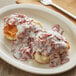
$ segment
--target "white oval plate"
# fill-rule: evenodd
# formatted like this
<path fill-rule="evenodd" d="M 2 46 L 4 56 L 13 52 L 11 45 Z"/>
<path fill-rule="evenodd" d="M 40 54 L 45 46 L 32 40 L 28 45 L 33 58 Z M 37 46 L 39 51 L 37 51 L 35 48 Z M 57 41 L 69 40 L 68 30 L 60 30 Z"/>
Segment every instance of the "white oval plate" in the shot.
<path fill-rule="evenodd" d="M 76 66 L 76 29 L 75 25 L 71 23 L 68 19 L 61 15 L 56 12 L 44 7 L 30 4 L 22 4 L 16 5 L 17 4 L 13 5 L 7 6 L 1 9 L 0 10 L 0 57 L 7 62 L 12 65 L 22 70 L 33 73 L 40 74 L 56 74 L 64 72 Z M 69 55 L 70 61 L 67 63 L 63 65 L 58 67 L 52 68 L 47 67 L 47 65 L 43 65 L 35 63 L 34 62 L 31 66 L 31 62 L 22 62 L 18 60 L 17 60 L 13 57 L 9 51 L 11 46 L 10 47 L 10 43 L 9 40 L 5 39 L 3 35 L 3 30 L 2 32 L 4 24 L 3 21 L 4 16 L 10 15 L 12 13 L 20 13 L 25 14 L 31 17 L 36 19 L 36 20 L 40 21 L 42 25 L 44 25 L 47 30 L 50 29 L 51 25 L 57 24 L 61 24 L 60 25 L 63 29 L 65 31 L 64 34 L 66 38 L 69 42 L 71 47 L 69 51 Z"/>

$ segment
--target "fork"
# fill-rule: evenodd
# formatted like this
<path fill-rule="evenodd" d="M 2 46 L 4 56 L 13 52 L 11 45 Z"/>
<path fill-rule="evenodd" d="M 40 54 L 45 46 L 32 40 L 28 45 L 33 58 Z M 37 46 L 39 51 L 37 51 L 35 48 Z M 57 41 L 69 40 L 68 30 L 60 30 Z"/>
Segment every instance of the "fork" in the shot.
<path fill-rule="evenodd" d="M 52 0 L 41 0 L 39 1 L 45 5 L 54 5 Z"/>
<path fill-rule="evenodd" d="M 73 18 L 76 19 L 76 16 L 75 16 L 71 13 L 59 6 L 52 1 L 54 0 L 40 0 L 41 3 L 45 5 L 51 5 L 59 9 Z"/>

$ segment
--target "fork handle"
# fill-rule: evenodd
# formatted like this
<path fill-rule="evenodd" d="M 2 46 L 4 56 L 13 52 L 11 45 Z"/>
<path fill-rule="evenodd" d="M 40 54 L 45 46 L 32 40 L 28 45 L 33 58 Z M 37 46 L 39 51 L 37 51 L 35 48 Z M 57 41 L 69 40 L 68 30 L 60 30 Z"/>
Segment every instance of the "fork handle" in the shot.
<path fill-rule="evenodd" d="M 68 15 L 74 18 L 75 16 L 63 8 L 52 2 L 52 3 L 49 4 L 59 9 Z"/>

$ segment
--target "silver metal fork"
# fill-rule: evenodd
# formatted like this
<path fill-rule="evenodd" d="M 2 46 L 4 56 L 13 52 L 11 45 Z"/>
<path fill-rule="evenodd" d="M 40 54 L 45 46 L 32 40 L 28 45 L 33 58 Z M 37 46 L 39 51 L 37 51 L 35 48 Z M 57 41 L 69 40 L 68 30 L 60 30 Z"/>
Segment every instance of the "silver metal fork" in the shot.
<path fill-rule="evenodd" d="M 53 5 L 53 1 L 51 0 L 41 0 L 39 1 L 45 5 Z"/>
<path fill-rule="evenodd" d="M 59 9 L 73 18 L 76 19 L 76 16 L 64 9 L 53 2 L 53 0 L 40 0 L 41 3 L 45 5 L 51 5 Z"/>

